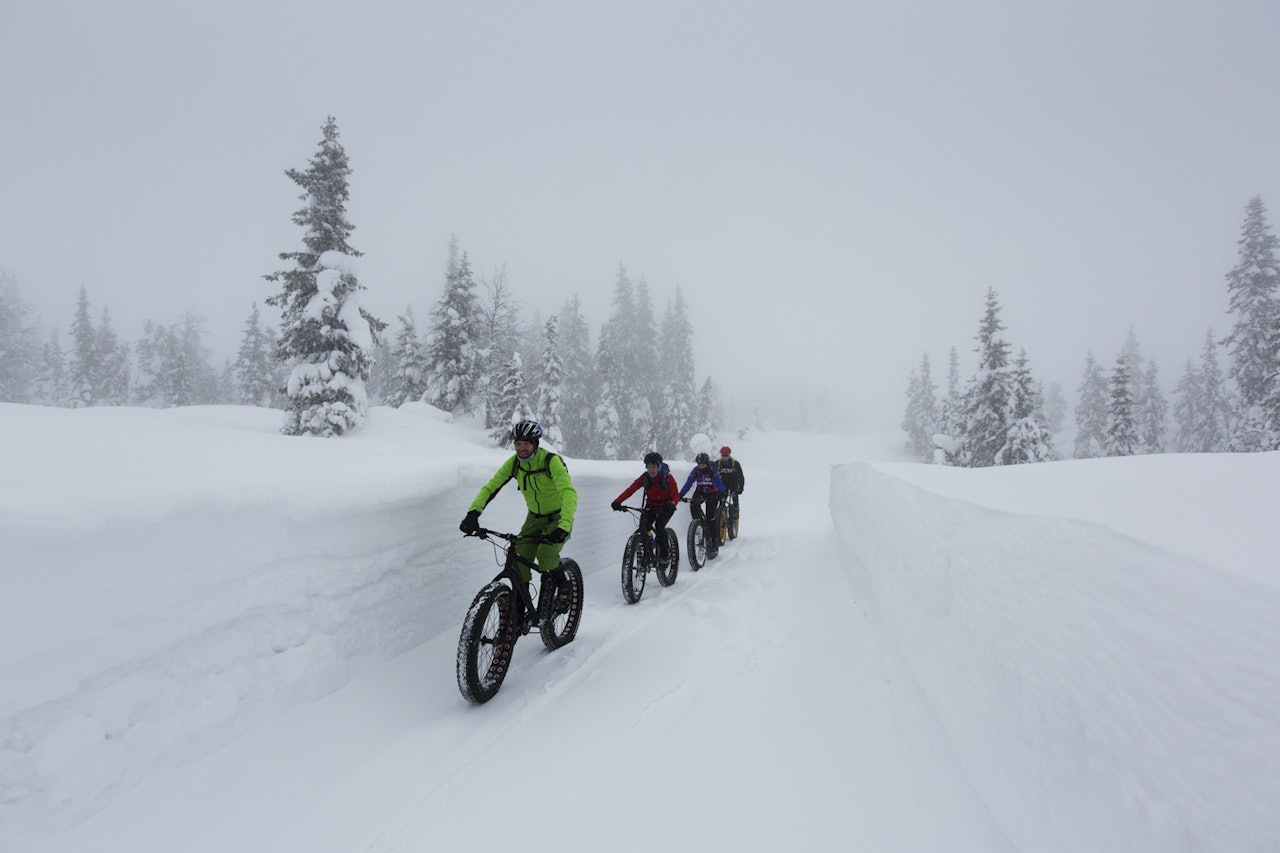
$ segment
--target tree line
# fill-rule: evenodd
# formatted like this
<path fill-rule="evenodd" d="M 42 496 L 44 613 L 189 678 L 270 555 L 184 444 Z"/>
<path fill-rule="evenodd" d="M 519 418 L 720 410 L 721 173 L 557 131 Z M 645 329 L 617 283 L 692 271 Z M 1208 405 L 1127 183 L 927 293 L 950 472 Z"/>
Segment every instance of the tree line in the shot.
<path fill-rule="evenodd" d="M 442 294 L 421 331 L 410 305 L 392 327 L 360 306 L 359 253 L 349 242 L 354 227 L 345 216 L 351 169 L 332 116 L 322 127 L 322 140 L 306 169 L 288 169 L 285 174 L 300 188 L 302 205 L 291 218 L 303 230 L 302 247 L 279 254 L 283 267 L 263 277 L 276 288 L 263 301 L 280 312 L 279 325 L 271 325 L 255 302 L 241 334 L 236 357 L 218 368 L 211 365 L 202 320 L 189 313 L 170 327 L 146 321 L 143 336 L 131 345 L 116 334 L 107 308 L 95 318 L 82 287 L 66 347 L 58 328 L 47 335 L 39 329 L 12 276 L 0 272 L 0 401 L 71 407 L 122 405 L 161 407 L 234 403 L 283 409 L 283 433 L 338 437 L 359 426 L 371 406 L 422 402 L 483 423 L 498 444 L 506 444 L 509 425 L 524 417 L 538 419 L 551 443 L 572 457 L 609 459 L 636 458 L 652 447 L 674 456 L 683 453 L 694 434 L 718 435 L 723 417 L 719 391 L 711 378 L 696 382 L 692 325 L 679 287 L 658 320 L 645 278 L 634 282 L 620 263 L 614 286 L 611 314 L 594 338 L 576 295 L 550 317 L 525 319 L 504 267 L 488 277 L 475 274 L 467 254 L 451 239 Z"/>
<path fill-rule="evenodd" d="M 1235 319 L 1227 336 L 1218 340 L 1209 326 L 1197 359 L 1189 358 L 1173 391 L 1172 408 L 1161 390 L 1155 360 L 1144 359 L 1132 328 L 1108 373 L 1088 351 L 1074 411 L 1075 431 L 1071 456 L 1081 458 L 1172 452 L 1253 452 L 1280 449 L 1280 260 L 1262 198 L 1254 196 L 1246 206 L 1236 266 L 1226 274 L 1229 313 Z M 974 376 L 961 385 L 956 350 L 952 346 L 945 394 L 939 396 L 927 353 L 909 377 L 903 425 L 909 449 L 925 461 L 968 467 L 1018 464 L 1063 458 L 1053 439 L 1065 420 L 1066 406 L 1060 387 L 1051 383 L 1047 389 L 1032 375 L 1024 349 L 1011 359 L 1011 345 L 1003 338 L 996 293 L 989 289 L 977 339 L 978 368 Z M 1229 366 L 1225 377 L 1219 363 L 1224 356 Z"/>

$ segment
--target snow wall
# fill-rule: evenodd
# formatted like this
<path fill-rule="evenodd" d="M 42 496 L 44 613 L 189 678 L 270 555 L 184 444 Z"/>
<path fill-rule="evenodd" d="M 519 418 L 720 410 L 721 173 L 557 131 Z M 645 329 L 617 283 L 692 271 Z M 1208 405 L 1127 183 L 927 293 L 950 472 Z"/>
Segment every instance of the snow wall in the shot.
<path fill-rule="evenodd" d="M 1276 590 L 1174 555 L 1101 526 L 1059 517 L 1018 516 L 940 497 L 864 462 L 833 468 L 830 502 L 841 558 L 867 617 L 882 621 L 986 803 L 1019 849 L 1026 851 L 1126 850 L 1137 851 L 1273 850 L 1280 835 L 1280 812 L 1275 799 L 1280 761 L 1280 715 L 1275 681 L 1279 606 Z"/>

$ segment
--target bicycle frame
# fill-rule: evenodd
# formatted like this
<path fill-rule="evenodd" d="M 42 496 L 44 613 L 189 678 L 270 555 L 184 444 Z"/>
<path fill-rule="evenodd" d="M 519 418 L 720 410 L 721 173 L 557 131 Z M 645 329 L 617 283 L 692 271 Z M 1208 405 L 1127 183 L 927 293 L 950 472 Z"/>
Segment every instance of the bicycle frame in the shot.
<path fill-rule="evenodd" d="M 521 541 L 539 543 L 545 542 L 546 538 L 542 536 L 522 537 L 517 534 L 506 533 L 480 528 L 473 534 L 465 534 L 485 540 L 498 547 L 494 539 L 506 540 L 506 544 L 502 570 L 492 579 L 495 581 L 507 579 L 517 595 L 516 599 L 519 609 L 517 616 L 521 636 L 529 634 L 536 621 L 537 607 L 534 602 L 530 588 L 531 584 L 524 581 L 518 569 L 518 564 L 523 564 L 529 568 L 533 577 L 545 574 L 537 570 L 536 562 L 520 555 L 516 550 L 516 545 Z M 540 597 L 542 579 L 539 583 Z"/>

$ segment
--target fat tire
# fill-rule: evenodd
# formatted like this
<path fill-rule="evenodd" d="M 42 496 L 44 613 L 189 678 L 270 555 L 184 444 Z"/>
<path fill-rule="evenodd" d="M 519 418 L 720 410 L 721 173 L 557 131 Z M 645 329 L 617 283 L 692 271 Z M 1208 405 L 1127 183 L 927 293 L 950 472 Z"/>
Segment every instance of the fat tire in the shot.
<path fill-rule="evenodd" d="M 729 520 L 728 533 L 729 539 L 733 540 L 737 538 L 739 534 L 739 505 L 736 495 L 731 504 Z"/>
<path fill-rule="evenodd" d="M 642 597 L 646 581 L 646 571 L 637 564 L 637 556 L 641 546 L 640 533 L 636 532 L 629 537 L 625 546 L 621 566 L 621 584 L 624 600 L 629 604 L 637 603 Z"/>
<path fill-rule="evenodd" d="M 701 520 L 696 518 L 691 520 L 687 535 L 688 559 L 691 569 L 696 572 L 706 564 L 707 552 L 704 528 Z"/>
<path fill-rule="evenodd" d="M 584 598 L 583 579 L 582 574 L 576 562 L 570 559 L 563 559 L 558 567 L 563 571 L 564 582 L 556 587 L 545 600 L 541 591 L 546 586 L 540 586 L 539 601 L 539 612 L 540 616 L 539 633 L 547 650 L 555 650 L 574 641 L 580 622 Z M 563 608 L 559 606 L 568 595 L 567 606 Z"/>
<path fill-rule="evenodd" d="M 679 567 L 679 546 L 678 537 L 673 529 L 665 528 L 665 534 L 667 545 L 668 560 L 664 563 L 659 561 L 656 574 L 660 584 L 665 587 L 675 583 Z"/>
<path fill-rule="evenodd" d="M 514 646 L 518 635 L 515 623 L 515 598 L 513 590 L 505 583 L 494 581 L 485 586 L 476 596 L 467 612 L 461 631 L 457 655 L 457 681 L 461 693 L 466 700 L 475 704 L 482 704 L 493 698 L 500 688 L 509 669 Z"/>

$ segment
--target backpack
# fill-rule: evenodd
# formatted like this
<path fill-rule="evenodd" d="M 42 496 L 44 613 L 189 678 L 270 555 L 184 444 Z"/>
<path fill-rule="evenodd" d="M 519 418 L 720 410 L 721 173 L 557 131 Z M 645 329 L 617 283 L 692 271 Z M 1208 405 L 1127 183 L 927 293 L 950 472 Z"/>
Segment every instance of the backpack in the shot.
<path fill-rule="evenodd" d="M 551 461 L 556 458 L 560 458 L 567 472 L 567 463 L 560 457 L 556 453 L 548 451 L 545 457 L 544 466 L 540 468 L 524 470 L 519 468 L 518 461 L 518 457 L 512 456 L 511 472 L 507 482 L 516 478 L 516 472 L 519 471 L 523 474 L 523 479 L 517 483 L 517 488 L 523 490 L 528 477 L 539 474 L 549 474 L 549 469 Z"/>

